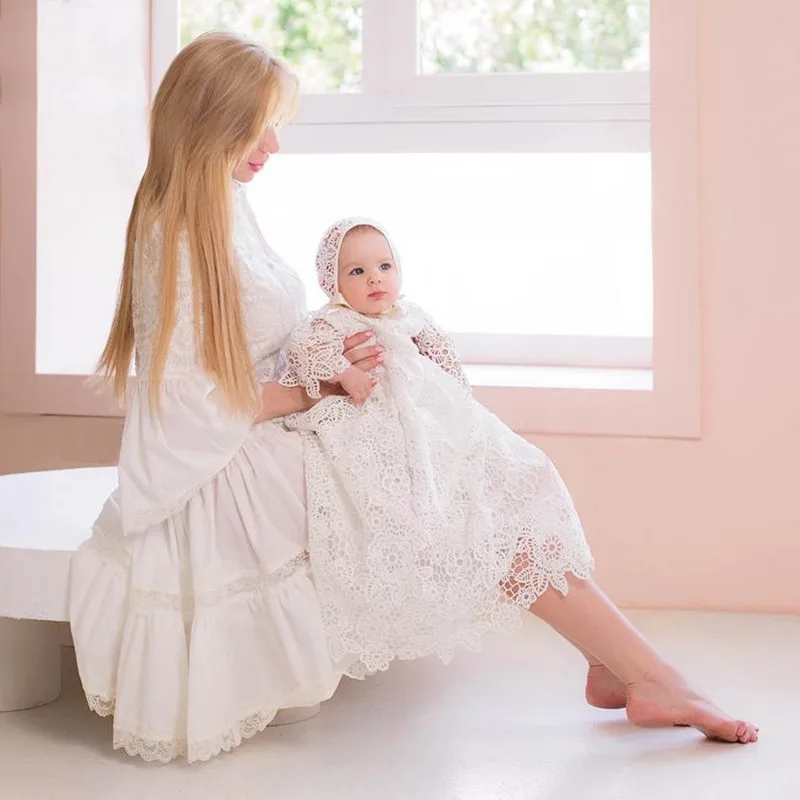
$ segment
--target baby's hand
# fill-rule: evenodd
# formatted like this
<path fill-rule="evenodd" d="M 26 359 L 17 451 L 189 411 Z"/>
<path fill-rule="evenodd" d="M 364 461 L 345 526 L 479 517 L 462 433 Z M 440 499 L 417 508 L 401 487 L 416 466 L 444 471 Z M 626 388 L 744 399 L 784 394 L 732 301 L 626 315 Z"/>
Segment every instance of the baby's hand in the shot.
<path fill-rule="evenodd" d="M 376 383 L 375 379 L 369 374 L 357 368 L 352 367 L 340 375 L 339 379 L 339 383 L 356 404 L 361 404 L 369 397 Z"/>

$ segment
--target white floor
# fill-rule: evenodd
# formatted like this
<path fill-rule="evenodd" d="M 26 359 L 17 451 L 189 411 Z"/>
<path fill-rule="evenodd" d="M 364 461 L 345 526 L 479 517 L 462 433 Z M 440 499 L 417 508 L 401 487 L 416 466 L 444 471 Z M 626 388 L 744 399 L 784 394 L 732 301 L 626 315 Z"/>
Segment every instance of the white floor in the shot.
<path fill-rule="evenodd" d="M 617 800 L 703 800 L 798 800 L 800 791 L 800 618 L 639 612 L 630 616 L 662 649 L 722 706 L 761 725 L 761 742 L 747 746 L 711 744 L 689 730 L 642 731 L 625 724 L 622 712 L 600 712 L 582 703 L 583 666 L 579 658 L 556 637 L 533 620 L 518 637 L 488 639 L 483 654 L 461 653 L 447 669 L 434 660 L 399 664 L 387 673 L 363 683 L 347 681 L 316 720 L 267 731 L 236 750 L 206 764 L 153 766 L 112 751 L 109 721 L 94 717 L 83 704 L 71 659 L 67 659 L 67 683 L 60 701 L 37 710 L 0 715 L 0 799 L 5 800 L 104 800 L 181 798 L 225 800 L 487 800 Z"/>

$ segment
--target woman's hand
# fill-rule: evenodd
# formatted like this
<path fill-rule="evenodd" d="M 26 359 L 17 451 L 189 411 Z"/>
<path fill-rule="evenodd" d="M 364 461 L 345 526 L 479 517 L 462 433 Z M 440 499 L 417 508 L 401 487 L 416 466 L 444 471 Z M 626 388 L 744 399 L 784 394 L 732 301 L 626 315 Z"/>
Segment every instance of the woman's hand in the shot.
<path fill-rule="evenodd" d="M 368 372 L 383 363 L 383 354 L 384 350 L 380 345 L 362 346 L 368 341 L 373 338 L 373 334 L 367 330 L 345 338 L 343 354 L 351 364 L 364 372 Z"/>

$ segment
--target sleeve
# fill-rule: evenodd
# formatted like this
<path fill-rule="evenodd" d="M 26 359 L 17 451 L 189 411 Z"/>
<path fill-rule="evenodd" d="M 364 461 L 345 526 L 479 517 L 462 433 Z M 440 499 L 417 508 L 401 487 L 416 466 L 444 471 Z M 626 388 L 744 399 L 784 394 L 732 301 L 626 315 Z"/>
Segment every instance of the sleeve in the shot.
<path fill-rule="evenodd" d="M 229 410 L 221 392 L 199 363 L 194 326 L 194 306 L 187 246 L 183 238 L 180 243 L 180 262 L 178 282 L 176 321 L 159 390 L 160 407 L 153 410 L 149 399 L 150 358 L 155 345 L 160 314 L 160 242 L 154 242 L 142 251 L 134 294 L 134 318 L 136 335 L 137 377 L 128 405 L 118 467 L 121 515 L 124 534 L 139 533 L 180 511 L 194 494 L 224 469 L 241 448 L 253 424 L 252 418 Z"/>
<path fill-rule="evenodd" d="M 280 381 L 283 386 L 302 386 L 311 398 L 320 398 L 320 382 L 329 380 L 343 372 L 352 365 L 343 355 L 344 336 L 331 325 L 319 317 L 313 317 L 300 323 L 293 331 L 286 353 L 288 371 Z"/>
<path fill-rule="evenodd" d="M 426 315 L 424 326 L 418 335 L 414 338 L 414 342 L 421 354 L 436 364 L 444 371 L 457 380 L 467 392 L 471 394 L 471 388 L 462 365 L 456 353 L 455 346 L 451 336 L 436 325 L 434 321 Z"/>

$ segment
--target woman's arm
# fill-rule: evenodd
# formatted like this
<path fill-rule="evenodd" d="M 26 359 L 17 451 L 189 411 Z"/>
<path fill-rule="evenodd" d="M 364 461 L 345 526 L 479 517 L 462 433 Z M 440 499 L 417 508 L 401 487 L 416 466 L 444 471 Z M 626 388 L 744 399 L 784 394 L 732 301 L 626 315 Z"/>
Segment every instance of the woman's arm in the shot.
<path fill-rule="evenodd" d="M 286 387 L 277 382 L 261 383 L 261 394 L 262 400 L 261 411 L 254 421 L 257 424 L 291 414 L 308 410 L 316 402 L 311 399 L 302 386 Z"/>

